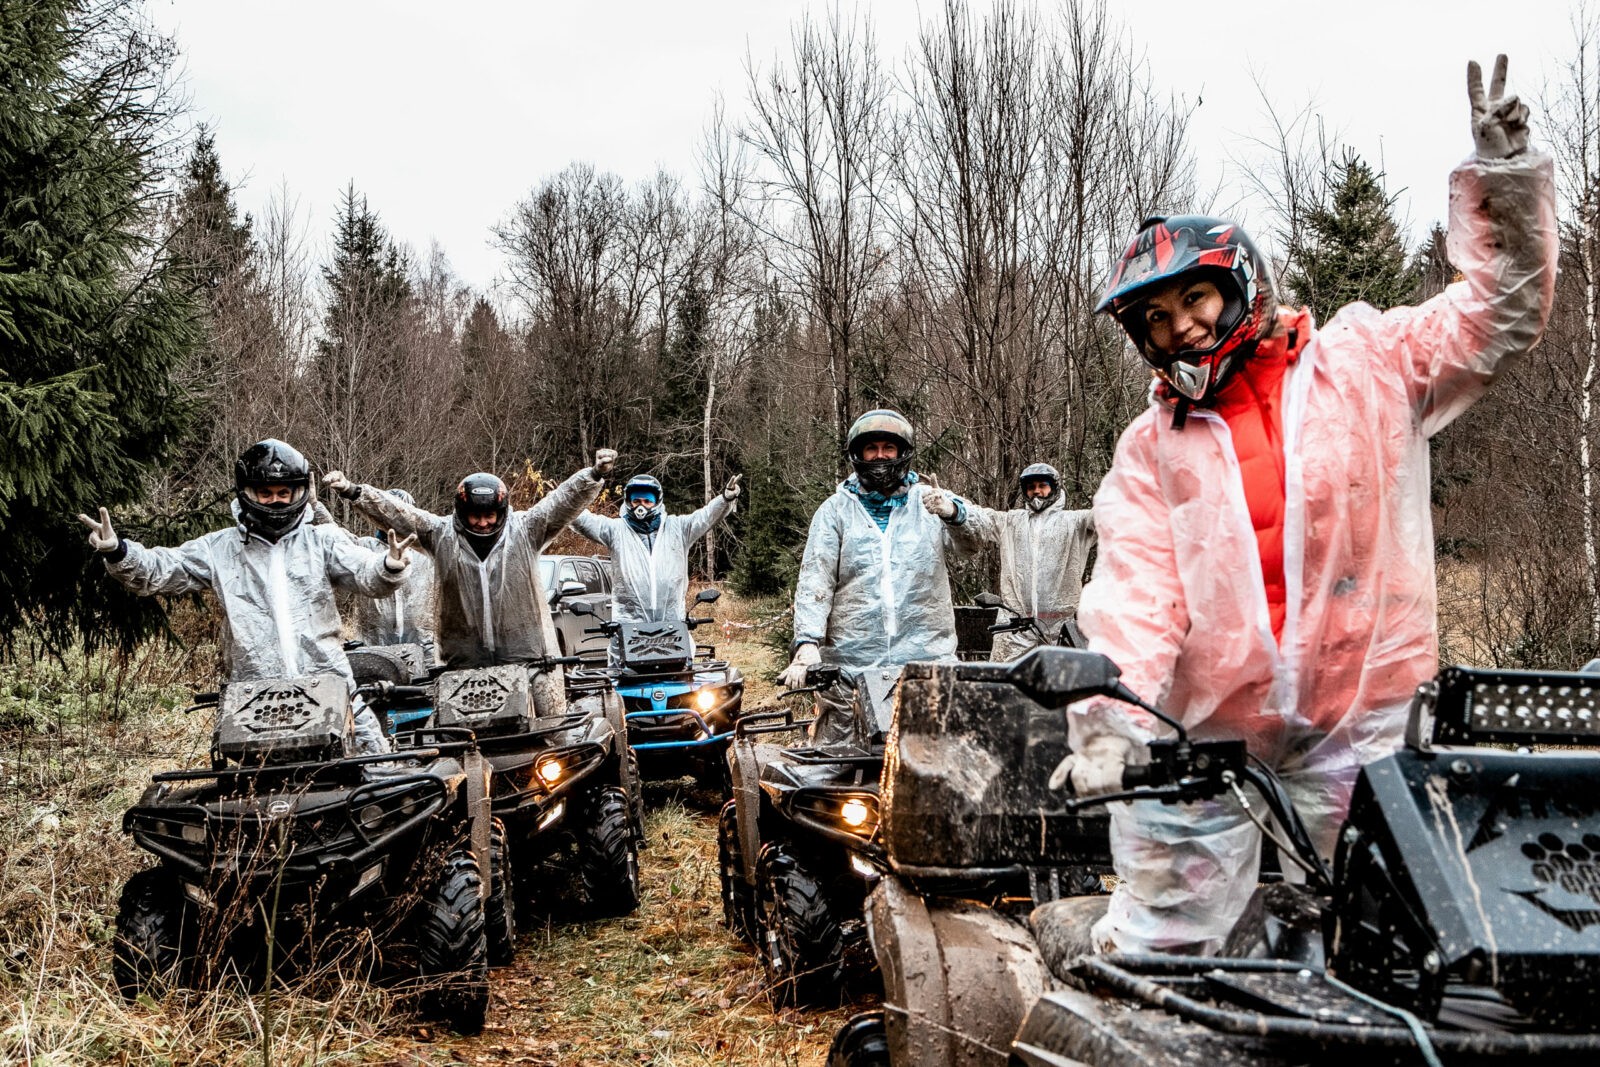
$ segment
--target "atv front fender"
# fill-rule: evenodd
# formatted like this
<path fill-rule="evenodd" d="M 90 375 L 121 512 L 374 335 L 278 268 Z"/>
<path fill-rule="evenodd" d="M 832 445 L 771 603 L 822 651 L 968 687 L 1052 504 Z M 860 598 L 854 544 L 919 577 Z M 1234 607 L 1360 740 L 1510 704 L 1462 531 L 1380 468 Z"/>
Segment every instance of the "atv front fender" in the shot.
<path fill-rule="evenodd" d="M 947 1064 L 956 1067 L 1006 1067 L 1011 1044 L 1028 1009 L 1054 984 L 1026 928 L 992 909 L 971 902 L 947 901 L 931 906 L 894 876 L 883 879 L 867 900 L 868 931 L 884 982 L 884 1009 L 891 1061 L 895 1065 Z"/>

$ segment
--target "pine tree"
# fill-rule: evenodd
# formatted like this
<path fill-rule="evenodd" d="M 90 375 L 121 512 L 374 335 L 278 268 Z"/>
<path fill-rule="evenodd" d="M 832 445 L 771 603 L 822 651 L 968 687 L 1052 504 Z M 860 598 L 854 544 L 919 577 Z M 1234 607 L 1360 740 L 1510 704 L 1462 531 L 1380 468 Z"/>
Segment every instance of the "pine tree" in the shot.
<path fill-rule="evenodd" d="M 161 605 L 125 594 L 88 552 L 75 512 L 111 507 L 125 535 L 140 533 L 127 506 L 139 498 L 143 475 L 165 458 L 185 427 L 188 405 L 170 378 L 197 341 L 196 306 L 180 272 L 155 241 L 156 148 L 169 134 L 170 113 L 161 90 L 172 50 L 139 26 L 132 0 L 39 0 L 0 6 L 0 560 L 0 646 L 9 651 L 25 623 L 33 635 L 60 649 L 78 633 L 90 644 L 113 640 L 126 647 L 161 623 Z"/>
<path fill-rule="evenodd" d="M 1297 261 L 1287 273 L 1286 280 L 1300 302 L 1310 307 L 1319 322 L 1324 322 L 1343 305 L 1362 300 L 1383 310 L 1412 300 L 1418 288 L 1419 275 L 1409 258 L 1392 211 L 1395 198 L 1386 193 L 1381 176 L 1353 153 L 1335 165 L 1326 201 L 1310 210 L 1307 216 L 1308 237 Z"/>

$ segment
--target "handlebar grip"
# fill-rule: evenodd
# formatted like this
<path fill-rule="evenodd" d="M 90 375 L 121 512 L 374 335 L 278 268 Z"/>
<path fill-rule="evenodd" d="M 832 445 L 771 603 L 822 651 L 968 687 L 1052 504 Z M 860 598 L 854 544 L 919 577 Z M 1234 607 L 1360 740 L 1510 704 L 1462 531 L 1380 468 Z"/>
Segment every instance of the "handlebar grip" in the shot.
<path fill-rule="evenodd" d="M 416 685 L 395 685 L 390 688 L 387 694 L 390 698 L 398 700 L 406 700 L 425 699 L 430 695 L 429 687 Z"/>
<path fill-rule="evenodd" d="M 1139 788 L 1153 784 L 1155 779 L 1153 773 L 1153 764 L 1130 764 L 1124 766 L 1122 776 L 1122 789 L 1127 790 Z"/>

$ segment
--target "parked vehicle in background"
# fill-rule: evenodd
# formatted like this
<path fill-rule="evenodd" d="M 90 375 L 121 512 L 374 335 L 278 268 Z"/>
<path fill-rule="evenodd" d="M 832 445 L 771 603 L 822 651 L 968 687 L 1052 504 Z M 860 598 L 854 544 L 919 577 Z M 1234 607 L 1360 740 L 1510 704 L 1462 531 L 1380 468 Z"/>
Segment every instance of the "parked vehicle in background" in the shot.
<path fill-rule="evenodd" d="M 611 621 L 613 576 L 610 558 L 569 555 L 543 555 L 540 559 L 540 581 L 550 601 L 561 656 L 579 655 L 604 661 L 609 637 L 602 633 L 586 632 L 598 624 Z M 574 615 L 572 605 L 578 602 L 589 604 L 593 610 L 587 615 Z"/>

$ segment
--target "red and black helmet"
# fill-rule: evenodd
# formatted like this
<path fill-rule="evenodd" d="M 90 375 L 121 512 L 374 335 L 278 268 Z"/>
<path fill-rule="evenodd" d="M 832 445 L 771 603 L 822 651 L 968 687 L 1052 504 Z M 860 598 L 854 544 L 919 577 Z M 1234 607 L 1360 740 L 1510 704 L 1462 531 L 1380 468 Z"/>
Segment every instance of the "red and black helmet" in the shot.
<path fill-rule="evenodd" d="M 1204 403 L 1217 393 L 1239 362 L 1253 354 L 1256 343 L 1272 329 L 1278 303 L 1270 268 L 1247 233 L 1236 224 L 1216 217 L 1186 215 L 1147 218 L 1116 265 L 1096 311 L 1108 311 L 1116 318 L 1144 359 L 1176 393 L 1194 403 Z M 1143 303 L 1150 290 L 1185 275 L 1202 275 L 1213 281 L 1224 298 L 1224 308 L 1215 328 L 1216 342 L 1207 349 L 1164 353 L 1153 350 L 1148 339 Z"/>
<path fill-rule="evenodd" d="M 466 476 L 458 485 L 454 501 L 454 524 L 456 529 L 473 540 L 492 544 L 504 528 L 509 509 L 509 495 L 505 483 L 492 473 L 480 472 Z M 493 528 L 481 533 L 473 530 L 465 519 L 469 513 L 492 513 L 495 518 Z"/>

